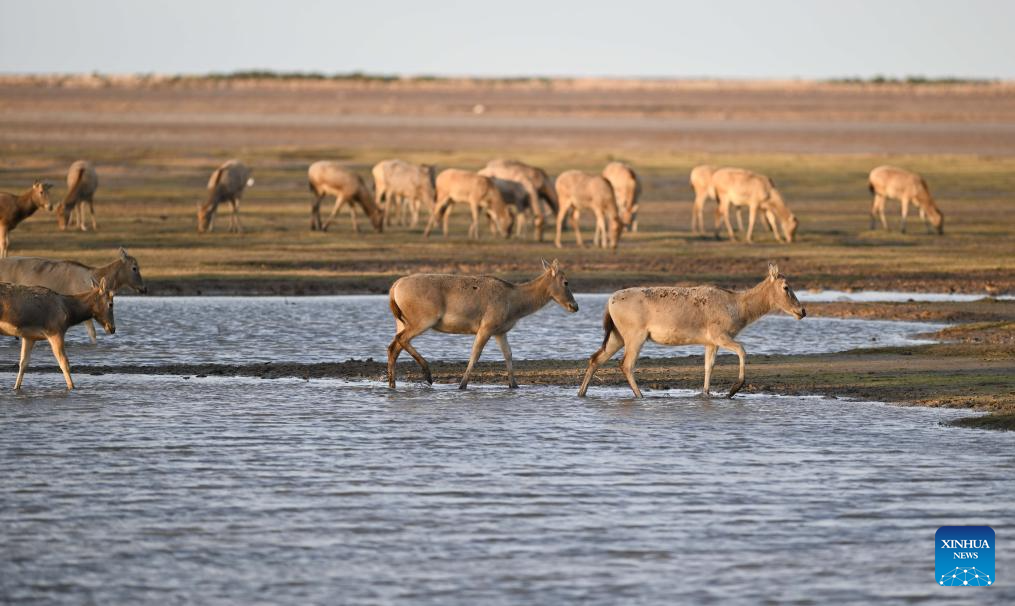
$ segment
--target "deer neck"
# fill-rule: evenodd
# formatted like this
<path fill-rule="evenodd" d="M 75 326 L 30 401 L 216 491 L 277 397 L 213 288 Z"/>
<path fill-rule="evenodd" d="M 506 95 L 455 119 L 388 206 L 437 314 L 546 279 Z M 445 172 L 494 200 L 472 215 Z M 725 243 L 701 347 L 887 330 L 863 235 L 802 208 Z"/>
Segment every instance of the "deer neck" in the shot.
<path fill-rule="evenodd" d="M 30 189 L 17 197 L 16 202 L 18 212 L 19 220 L 22 220 L 34 214 L 38 208 L 33 199 L 33 190 Z"/>
<path fill-rule="evenodd" d="M 737 306 L 741 329 L 754 322 L 763 316 L 769 313 L 773 308 L 771 301 L 769 284 L 767 279 L 749 290 L 736 292 Z"/>
<path fill-rule="evenodd" d="M 92 269 L 91 274 L 93 278 L 97 283 L 104 279 L 106 280 L 107 286 L 111 291 L 115 290 L 119 285 L 121 281 L 117 278 L 122 267 L 122 261 L 118 259 L 110 264 Z"/>
<path fill-rule="evenodd" d="M 72 326 L 94 317 L 94 308 L 95 300 L 98 295 L 94 290 L 89 292 L 65 297 L 66 305 L 68 313 L 68 326 Z"/>
<path fill-rule="evenodd" d="M 552 279 L 549 272 L 544 272 L 544 274 L 530 281 L 517 285 L 510 295 L 510 317 L 517 319 L 532 314 L 546 305 L 551 299 L 548 286 L 549 280 Z"/>

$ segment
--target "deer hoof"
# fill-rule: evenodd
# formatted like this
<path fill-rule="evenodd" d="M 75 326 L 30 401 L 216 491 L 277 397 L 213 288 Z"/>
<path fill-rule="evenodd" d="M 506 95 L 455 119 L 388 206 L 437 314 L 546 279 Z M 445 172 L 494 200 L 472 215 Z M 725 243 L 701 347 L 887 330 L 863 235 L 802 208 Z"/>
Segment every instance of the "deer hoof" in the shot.
<path fill-rule="evenodd" d="M 733 386 L 727 395 L 727 399 L 732 399 L 736 393 L 740 390 L 744 383 L 744 381 L 740 381 L 735 385 Z"/>
<path fill-rule="evenodd" d="M 518 383 L 514 381 L 511 381 L 509 384 L 509 388 L 512 389 L 518 389 L 519 387 Z"/>

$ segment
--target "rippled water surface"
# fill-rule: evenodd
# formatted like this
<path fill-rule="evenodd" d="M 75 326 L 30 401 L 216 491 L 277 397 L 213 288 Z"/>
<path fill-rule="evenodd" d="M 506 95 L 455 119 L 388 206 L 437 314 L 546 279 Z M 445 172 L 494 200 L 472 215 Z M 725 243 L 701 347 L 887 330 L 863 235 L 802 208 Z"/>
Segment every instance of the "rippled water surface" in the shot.
<path fill-rule="evenodd" d="M 117 334 L 100 335 L 98 345 L 89 344 L 83 327 L 73 327 L 68 334 L 70 363 L 108 365 L 130 364 L 203 363 L 238 364 L 271 361 L 307 362 L 342 361 L 352 358 L 386 359 L 386 349 L 394 333 L 394 324 L 386 296 L 286 297 L 120 297 L 116 306 Z M 943 328 L 943 324 L 806 317 L 802 322 L 785 315 L 770 315 L 745 329 L 740 338 L 749 354 L 802 354 L 841 351 L 855 348 L 922 343 L 914 335 Z M 515 359 L 585 359 L 599 347 L 602 339 L 602 317 L 608 295 L 579 295 L 580 312 L 570 315 L 553 302 L 535 315 L 522 319 L 509 335 Z M 466 360 L 471 350 L 472 336 L 426 333 L 413 341 L 420 354 L 432 360 Z M 642 355 L 660 357 L 702 353 L 702 347 L 673 348 L 647 344 Z M 0 360 L 16 363 L 20 347 L 14 339 L 0 337 Z M 33 355 L 35 363 L 54 364 L 45 343 Z M 498 346 L 489 344 L 483 359 L 502 359 Z"/>
<path fill-rule="evenodd" d="M 991 588 L 941 588 L 934 582 L 933 533 L 942 525 L 991 525 L 1002 542 L 1015 532 L 1015 435 L 940 427 L 939 422 L 965 413 L 809 398 L 760 396 L 708 401 L 679 391 L 652 392 L 642 401 L 627 400 L 626 389 L 595 388 L 590 399 L 576 399 L 573 388 L 406 388 L 393 391 L 372 383 L 103 375 L 81 377 L 82 390 L 66 393 L 57 374 L 39 374 L 25 393 L 0 397 L 0 602 L 133 603 L 541 603 L 757 603 L 764 600 L 869 603 L 877 598 L 916 601 L 944 596 L 971 603 L 1015 601 L 1015 550 L 998 547 L 998 582 Z"/>

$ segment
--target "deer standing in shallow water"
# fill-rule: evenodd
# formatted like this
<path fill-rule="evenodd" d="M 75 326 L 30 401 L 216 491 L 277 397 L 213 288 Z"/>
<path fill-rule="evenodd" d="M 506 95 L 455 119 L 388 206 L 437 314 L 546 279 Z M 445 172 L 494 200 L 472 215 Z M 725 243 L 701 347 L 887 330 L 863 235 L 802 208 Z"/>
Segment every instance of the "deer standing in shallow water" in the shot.
<path fill-rule="evenodd" d="M 107 265 L 96 267 L 89 266 L 73 261 L 63 261 L 32 257 L 10 257 L 0 260 L 0 282 L 6 282 L 28 286 L 42 286 L 60 294 L 69 295 L 84 292 L 92 288 L 92 284 L 105 280 L 109 290 L 114 293 L 120 288 L 125 286 L 143 294 L 147 292 L 137 259 L 121 247 L 118 252 L 118 258 Z M 96 342 L 96 331 L 92 319 L 83 321 L 92 343 Z"/>
<path fill-rule="evenodd" d="M 214 219 L 219 203 L 229 202 L 232 209 L 229 231 L 238 233 L 242 232 L 242 227 L 238 216 L 240 200 L 246 187 L 253 185 L 254 181 L 251 177 L 251 170 L 238 160 L 229 160 L 213 172 L 207 185 L 208 197 L 204 203 L 198 202 L 198 233 L 213 232 Z"/>
<path fill-rule="evenodd" d="M 604 321 L 605 334 L 601 348 L 591 357 L 578 396 L 584 396 L 598 367 L 609 359 L 621 348 L 625 349 L 621 369 L 636 397 L 643 397 L 634 376 L 637 359 L 646 339 L 661 344 L 674 346 L 698 344 L 705 346 L 705 373 L 703 393 L 708 396 L 712 371 L 718 347 L 737 353 L 739 360 L 739 379 L 726 396 L 732 398 L 745 383 L 746 354 L 742 345 L 735 340 L 736 335 L 747 326 L 772 311 L 781 310 L 800 320 L 807 314 L 775 264 L 770 264 L 768 277 L 752 289 L 736 292 L 712 286 L 632 288 L 615 292 L 608 301 Z"/>
<path fill-rule="evenodd" d="M 932 225 L 939 235 L 943 233 L 943 215 L 936 205 L 925 180 L 916 173 L 892 166 L 881 166 L 872 170 L 869 175 L 869 188 L 874 197 L 871 208 L 870 229 L 875 229 L 878 216 L 883 227 L 887 232 L 888 226 L 884 212 L 885 201 L 889 198 L 899 199 L 901 206 L 901 215 L 900 232 L 905 232 L 909 204 L 913 202 L 918 208 L 921 219 L 926 223 L 929 233 Z"/>
<path fill-rule="evenodd" d="M 57 216 L 58 226 L 61 231 L 78 226 L 83 231 L 87 231 L 86 216 L 85 208 L 87 207 L 91 215 L 92 229 L 97 231 L 97 224 L 94 211 L 94 195 L 98 187 L 98 177 L 94 166 L 89 162 L 82 160 L 73 163 L 69 169 L 67 179 L 68 191 L 63 201 L 57 205 Z"/>
<path fill-rule="evenodd" d="M 353 232 L 359 233 L 355 207 L 359 206 L 369 219 L 375 231 L 382 232 L 384 225 L 384 213 L 377 205 L 365 180 L 359 175 L 348 170 L 336 161 L 317 161 L 308 168 L 309 189 L 315 196 L 311 213 L 311 230 L 326 231 L 343 206 L 348 204 Z M 326 221 L 322 225 L 320 215 L 320 204 L 326 195 L 335 195 L 335 206 Z"/>
<path fill-rule="evenodd" d="M 64 347 L 65 333 L 70 326 L 93 318 L 99 321 L 110 335 L 116 333 L 113 309 L 113 293 L 107 289 L 106 280 L 93 284 L 91 291 L 75 295 L 61 295 L 46 288 L 0 283 L 0 334 L 19 337 L 22 341 L 19 369 L 14 389 L 19 390 L 36 341 L 46 338 L 63 373 L 68 390 L 74 388 Z"/>
<path fill-rule="evenodd" d="M 35 181 L 30 189 L 19 195 L 4 192 L 0 192 L 0 258 L 7 258 L 9 243 L 9 233 L 20 223 L 35 213 L 37 209 L 44 208 L 48 211 L 53 210 L 48 191 L 52 188 L 51 184 Z"/>
<path fill-rule="evenodd" d="M 390 387 L 395 387 L 395 365 L 401 350 L 407 351 L 422 368 L 426 381 L 432 385 L 433 380 L 429 365 L 411 344 L 412 339 L 430 329 L 445 333 L 476 334 L 470 358 L 459 388 L 466 389 L 475 364 L 491 336 L 495 338 L 505 358 L 509 387 L 518 388 L 513 372 L 511 351 L 506 335 L 520 319 L 536 312 L 552 300 L 571 313 L 579 311 L 559 262 L 543 263 L 543 273 L 533 280 L 518 285 L 490 276 L 461 276 L 441 274 L 417 274 L 401 278 L 394 283 L 389 292 L 389 303 L 396 322 L 396 334 L 388 348 L 388 379 Z"/>

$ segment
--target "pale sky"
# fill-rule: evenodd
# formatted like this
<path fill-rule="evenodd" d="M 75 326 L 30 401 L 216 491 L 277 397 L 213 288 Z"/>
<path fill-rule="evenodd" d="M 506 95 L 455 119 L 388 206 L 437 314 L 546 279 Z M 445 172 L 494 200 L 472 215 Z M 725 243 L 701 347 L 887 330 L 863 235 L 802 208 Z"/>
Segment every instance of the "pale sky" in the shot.
<path fill-rule="evenodd" d="M 842 0 L 837 2 L 800 0 L 596 1 L 515 0 L 446 2 L 439 0 L 276 1 L 168 0 L 0 0 L 0 73 L 70 73 L 81 72 L 197 74 L 252 69 L 338 73 L 357 71 L 394 75 L 690 77 L 811 78 L 925 75 L 1015 79 L 1015 2 L 1004 0 Z"/>

